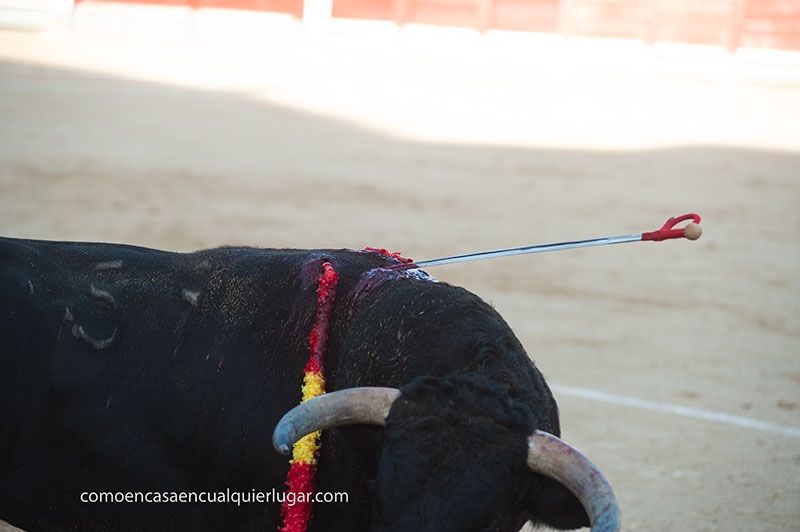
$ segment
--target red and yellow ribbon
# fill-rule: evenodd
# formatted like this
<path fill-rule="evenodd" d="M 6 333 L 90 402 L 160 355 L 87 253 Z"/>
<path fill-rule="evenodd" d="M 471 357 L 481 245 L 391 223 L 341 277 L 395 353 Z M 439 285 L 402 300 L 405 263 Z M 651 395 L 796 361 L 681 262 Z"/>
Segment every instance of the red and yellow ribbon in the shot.
<path fill-rule="evenodd" d="M 321 433 L 317 431 L 303 437 L 294 444 L 292 456 L 286 482 L 287 494 L 292 491 L 294 498 L 286 497 L 282 505 L 283 526 L 278 529 L 282 532 L 306 532 L 311 516 L 312 503 L 306 495 L 315 492 L 314 479 L 319 451 Z M 316 319 L 308 338 L 309 358 L 304 370 L 301 403 L 325 393 L 324 364 L 324 356 L 330 325 L 332 309 L 339 277 L 330 262 L 323 262 L 317 293 Z M 295 504 L 289 504 L 291 499 Z"/>

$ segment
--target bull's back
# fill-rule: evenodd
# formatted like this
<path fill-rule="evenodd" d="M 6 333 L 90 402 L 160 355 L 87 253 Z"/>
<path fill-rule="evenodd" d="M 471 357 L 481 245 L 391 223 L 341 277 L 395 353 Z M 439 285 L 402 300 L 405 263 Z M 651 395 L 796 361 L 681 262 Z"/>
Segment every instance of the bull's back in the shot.
<path fill-rule="evenodd" d="M 182 254 L 121 245 L 49 242 L 0 239 L 0 476 L 0 518 L 22 527 L 47 528 L 54 522 L 82 524 L 88 511 L 98 526 L 113 527 L 122 514 L 128 523 L 132 512 L 120 506 L 87 507 L 78 501 L 82 491 L 181 491 L 280 488 L 288 465 L 270 452 L 270 431 L 279 417 L 298 400 L 301 372 L 307 356 L 306 339 L 314 318 L 315 277 L 302 274 L 310 259 L 308 252 L 234 248 Z M 195 514 L 198 528 L 214 526 L 200 518 L 205 510 L 163 506 L 148 509 L 148 519 L 180 519 L 181 529 L 190 525 Z"/>

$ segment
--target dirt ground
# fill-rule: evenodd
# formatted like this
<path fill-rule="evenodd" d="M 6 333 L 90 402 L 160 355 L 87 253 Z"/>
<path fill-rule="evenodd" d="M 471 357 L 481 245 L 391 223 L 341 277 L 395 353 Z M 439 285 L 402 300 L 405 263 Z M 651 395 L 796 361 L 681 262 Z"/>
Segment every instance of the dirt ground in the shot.
<path fill-rule="evenodd" d="M 698 242 L 637 243 L 429 269 L 440 280 L 462 285 L 493 303 L 509 322 L 557 392 L 565 438 L 586 452 L 606 473 L 618 493 L 626 530 L 800 530 L 800 85 L 780 77 L 753 76 L 727 59 L 662 56 L 650 49 L 591 43 L 533 42 L 513 53 L 487 38 L 456 35 L 448 52 L 431 53 L 425 30 L 379 41 L 342 33 L 322 41 L 285 37 L 250 44 L 80 32 L 30 33 L 0 32 L 0 235 L 29 238 L 123 242 L 174 250 L 191 250 L 230 243 L 272 247 L 387 247 L 418 259 L 483 249 L 655 230 L 670 214 L 702 213 L 705 234 Z M 697 419 L 676 406 L 744 417 L 753 422 Z M 604 401 L 604 393 L 663 406 L 657 412 L 634 401 Z"/>

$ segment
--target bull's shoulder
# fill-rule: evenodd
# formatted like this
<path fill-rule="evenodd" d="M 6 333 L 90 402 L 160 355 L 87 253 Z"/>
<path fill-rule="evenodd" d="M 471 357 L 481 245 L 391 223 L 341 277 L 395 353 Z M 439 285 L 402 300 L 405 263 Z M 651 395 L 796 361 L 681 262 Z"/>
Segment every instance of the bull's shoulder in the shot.
<path fill-rule="evenodd" d="M 131 245 L 121 244 L 35 240 L 31 240 L 0 237 L 0 270 L 7 274 L 12 271 L 33 276 L 38 275 L 67 278 L 71 276 L 116 269 L 125 261 L 149 264 L 155 267 L 163 267 L 170 259 L 178 254 Z"/>
<path fill-rule="evenodd" d="M 93 338 L 112 338 L 115 328 L 113 324 L 121 319 L 128 325 L 168 323 L 180 318 L 194 309 L 213 315 L 222 312 L 232 315 L 229 321 L 272 301 L 282 301 L 274 312 L 276 320 L 280 319 L 280 311 L 301 294 L 314 293 L 323 261 L 332 261 L 340 275 L 343 286 L 353 284 L 363 272 L 385 263 L 386 259 L 378 255 L 341 249 L 283 249 L 227 246 L 186 253 L 179 253 L 123 244 L 29 240 L 0 237 L 0 288 L 3 294 L 0 316 L 13 315 L 25 320 L 54 324 L 80 314 L 88 324 L 81 324 L 84 331 L 90 328 L 99 329 Z M 90 343 L 96 347 L 109 343 L 97 340 Z M 82 337 L 80 327 L 74 333 Z"/>

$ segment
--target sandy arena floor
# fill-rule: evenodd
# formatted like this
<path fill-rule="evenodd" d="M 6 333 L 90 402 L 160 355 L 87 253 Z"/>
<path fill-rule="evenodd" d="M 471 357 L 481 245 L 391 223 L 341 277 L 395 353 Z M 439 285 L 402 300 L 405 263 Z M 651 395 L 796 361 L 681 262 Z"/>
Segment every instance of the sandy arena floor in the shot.
<path fill-rule="evenodd" d="M 234 243 L 271 247 L 388 247 L 418 259 L 491 248 L 655 230 L 669 215 L 693 211 L 703 214 L 705 234 L 698 242 L 639 243 L 430 269 L 439 279 L 465 286 L 493 303 L 510 323 L 557 392 L 565 437 L 588 453 L 609 476 L 621 502 L 626 530 L 693 531 L 800 530 L 800 91 L 800 86 L 778 79 L 747 78 L 722 58 L 676 59 L 643 48 L 601 43 L 532 43 L 527 54 L 512 55 L 492 40 L 457 34 L 448 53 L 431 54 L 424 29 L 368 45 L 351 35 L 334 35 L 322 42 L 290 38 L 241 46 L 212 39 L 141 38 L 88 32 L 36 34 L 0 32 L 0 233 L 7 236 L 64 240 L 115 241 L 181 251 Z"/>

